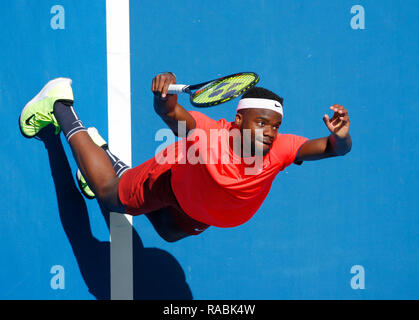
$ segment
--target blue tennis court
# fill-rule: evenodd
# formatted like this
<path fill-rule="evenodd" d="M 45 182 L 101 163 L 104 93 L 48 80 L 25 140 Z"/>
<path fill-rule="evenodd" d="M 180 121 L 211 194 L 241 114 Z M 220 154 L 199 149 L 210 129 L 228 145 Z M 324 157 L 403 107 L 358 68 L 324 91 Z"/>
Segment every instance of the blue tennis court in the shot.
<path fill-rule="evenodd" d="M 204 1 L 129 1 L 129 80 L 130 88 L 128 96 L 130 121 L 117 124 L 129 132 L 129 139 L 112 140 L 109 96 L 110 80 L 120 83 L 108 65 L 110 55 L 119 56 L 119 51 L 109 51 L 109 11 L 105 5 L 113 1 L 19 0 L 0 3 L 0 113 L 3 125 L 0 143 L 2 213 L 0 217 L 0 299 L 70 300 L 115 299 L 322 299 L 419 299 L 419 203 L 417 195 L 419 174 L 414 162 L 419 155 L 417 144 L 419 107 L 418 58 L 419 54 L 417 1 L 304 1 L 300 0 Z M 63 135 L 42 139 L 25 139 L 19 131 L 18 118 L 23 107 L 50 79 L 67 76 L 73 80 L 74 106 L 85 125 L 96 127 L 106 139 L 111 138 L 110 149 L 128 151 L 133 167 L 153 157 L 161 142 L 156 140 L 156 132 L 166 126 L 153 109 L 152 78 L 163 70 L 176 73 L 178 82 L 195 83 L 242 71 L 254 71 L 260 75 L 259 85 L 284 96 L 284 119 L 279 132 L 296 134 L 312 139 L 329 135 L 322 118 L 332 104 L 342 104 L 349 110 L 353 148 L 346 156 L 292 165 L 279 173 L 265 202 L 250 222 L 235 228 L 210 228 L 200 235 L 169 244 L 160 238 L 145 216 L 133 217 L 128 246 L 123 246 L 132 274 L 126 274 L 112 265 L 110 226 L 115 223 L 96 201 L 84 199 L 77 186 L 75 176 L 77 166 Z M 234 120 L 237 99 L 216 107 L 198 110 L 215 119 Z M 179 95 L 179 104 L 193 111 L 187 95 Z"/>

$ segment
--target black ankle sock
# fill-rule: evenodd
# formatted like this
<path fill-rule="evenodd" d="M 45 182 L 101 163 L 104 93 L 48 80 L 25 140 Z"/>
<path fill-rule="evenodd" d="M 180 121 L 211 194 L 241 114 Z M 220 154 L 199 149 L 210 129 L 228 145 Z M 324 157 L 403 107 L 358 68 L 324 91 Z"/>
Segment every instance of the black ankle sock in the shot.
<path fill-rule="evenodd" d="M 119 158 L 112 154 L 107 146 L 103 147 L 102 148 L 104 149 L 108 156 L 110 160 L 111 161 L 117 176 L 120 177 L 124 174 L 126 170 L 130 169 L 131 168 L 119 159 Z"/>
<path fill-rule="evenodd" d="M 68 142 L 72 136 L 76 133 L 82 131 L 86 131 L 86 129 L 83 125 L 82 121 L 78 117 L 74 110 L 72 105 L 67 101 L 61 101 L 59 100 L 54 103 L 54 114 Z"/>

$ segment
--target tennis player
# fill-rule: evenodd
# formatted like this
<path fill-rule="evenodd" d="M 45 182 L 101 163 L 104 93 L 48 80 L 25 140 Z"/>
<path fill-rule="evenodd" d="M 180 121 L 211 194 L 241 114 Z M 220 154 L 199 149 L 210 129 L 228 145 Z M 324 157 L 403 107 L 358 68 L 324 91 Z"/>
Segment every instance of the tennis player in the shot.
<path fill-rule="evenodd" d="M 176 83 L 176 77 L 172 72 L 155 75 L 152 81 L 155 111 L 178 137 L 182 128 L 182 139 L 169 146 L 139 166 L 130 168 L 111 153 L 106 143 L 95 129 L 86 129 L 73 108 L 73 93 L 70 79 L 60 78 L 48 82 L 43 88 L 23 109 L 20 118 L 20 129 L 25 136 L 31 138 L 49 124 L 54 124 L 57 134 L 63 130 L 79 168 L 78 180 L 84 194 L 92 198 L 96 197 L 108 210 L 137 216 L 145 213 L 160 236 L 167 241 L 173 242 L 191 235 L 198 235 L 211 226 L 226 228 L 239 226 L 247 221 L 256 213 L 266 197 L 277 174 L 293 163 L 299 165 L 304 161 L 315 160 L 344 155 L 350 151 L 352 143 L 349 133 L 350 122 L 347 110 L 343 106 L 336 104 L 330 107 L 334 116 L 324 115 L 323 120 L 331 134 L 326 137 L 311 140 L 297 135 L 278 133 L 284 116 L 283 99 L 269 90 L 259 87 L 250 88 L 238 102 L 235 119 L 230 122 L 224 119 L 214 120 L 197 111 L 188 111 L 177 103 L 177 95 L 167 95 L 168 85 Z M 214 130 L 239 133 L 240 139 L 233 135 L 215 135 L 216 139 L 207 143 L 206 139 L 214 136 Z M 212 161 L 189 161 L 197 154 L 211 154 Z M 255 165 L 256 158 L 262 161 L 258 171 L 246 170 Z M 163 161 L 169 152 L 175 152 L 175 161 Z"/>

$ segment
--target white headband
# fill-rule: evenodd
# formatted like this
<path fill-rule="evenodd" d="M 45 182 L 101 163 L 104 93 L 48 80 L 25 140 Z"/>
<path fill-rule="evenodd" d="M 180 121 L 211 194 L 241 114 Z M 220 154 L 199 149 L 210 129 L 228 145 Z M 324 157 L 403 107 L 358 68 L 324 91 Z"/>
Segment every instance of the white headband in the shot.
<path fill-rule="evenodd" d="M 238 104 L 237 111 L 241 109 L 253 108 L 264 109 L 268 109 L 276 112 L 282 115 L 283 117 L 283 108 L 280 102 L 279 102 L 275 100 L 259 98 L 245 98 L 240 100 Z"/>

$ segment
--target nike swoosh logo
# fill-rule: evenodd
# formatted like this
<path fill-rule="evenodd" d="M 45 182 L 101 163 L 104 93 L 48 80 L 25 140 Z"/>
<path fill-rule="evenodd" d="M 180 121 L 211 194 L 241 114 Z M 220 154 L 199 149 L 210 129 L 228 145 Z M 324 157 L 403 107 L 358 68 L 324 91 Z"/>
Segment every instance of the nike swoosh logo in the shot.
<path fill-rule="evenodd" d="M 275 103 L 274 105 L 279 108 L 282 106 L 278 105 Z"/>
<path fill-rule="evenodd" d="M 28 118 L 26 119 L 25 123 L 26 125 L 30 125 L 29 121 L 36 115 L 34 114 L 33 114 Z"/>

